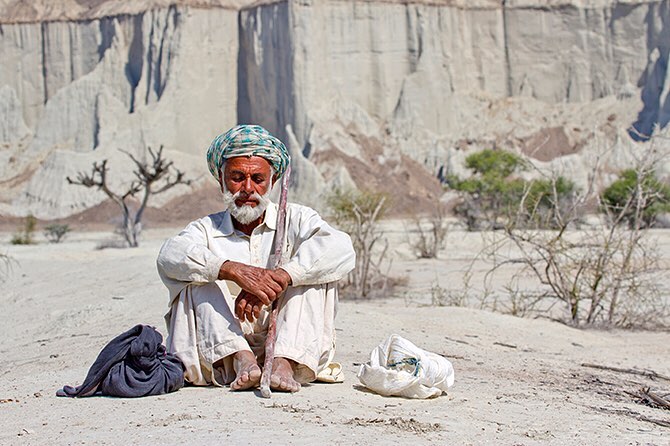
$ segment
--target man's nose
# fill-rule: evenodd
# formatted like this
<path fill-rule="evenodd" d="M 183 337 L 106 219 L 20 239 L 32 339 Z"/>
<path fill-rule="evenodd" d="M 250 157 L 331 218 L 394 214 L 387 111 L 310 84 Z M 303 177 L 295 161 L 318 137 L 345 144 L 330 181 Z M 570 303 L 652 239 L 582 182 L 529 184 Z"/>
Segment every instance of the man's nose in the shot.
<path fill-rule="evenodd" d="M 250 193 L 254 192 L 253 185 L 254 187 L 251 177 L 246 177 L 242 184 L 242 186 L 244 191 L 248 193 Z"/>

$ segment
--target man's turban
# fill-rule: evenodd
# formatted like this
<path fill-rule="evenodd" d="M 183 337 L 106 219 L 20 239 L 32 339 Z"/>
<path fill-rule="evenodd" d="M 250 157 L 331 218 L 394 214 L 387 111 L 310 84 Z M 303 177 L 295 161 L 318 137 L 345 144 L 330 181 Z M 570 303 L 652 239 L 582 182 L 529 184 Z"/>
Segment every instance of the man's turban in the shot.
<path fill-rule="evenodd" d="M 207 160 L 210 173 L 220 182 L 220 171 L 225 161 L 230 158 L 242 156 L 260 156 L 269 162 L 279 178 L 283 175 L 290 161 L 290 157 L 285 146 L 280 140 L 273 136 L 264 128 L 258 125 L 239 125 L 232 128 L 225 133 L 216 137 L 211 144 L 207 152 Z"/>

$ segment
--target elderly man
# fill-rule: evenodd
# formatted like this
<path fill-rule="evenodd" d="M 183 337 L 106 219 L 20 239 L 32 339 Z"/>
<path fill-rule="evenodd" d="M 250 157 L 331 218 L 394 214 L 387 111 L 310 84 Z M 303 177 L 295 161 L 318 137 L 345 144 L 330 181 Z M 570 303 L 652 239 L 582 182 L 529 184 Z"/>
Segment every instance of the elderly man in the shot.
<path fill-rule="evenodd" d="M 225 210 L 192 222 L 178 235 L 165 241 L 157 260 L 158 271 L 170 294 L 170 310 L 166 316 L 168 328 L 168 349 L 184 363 L 186 381 L 196 385 L 229 385 L 232 390 L 251 389 L 259 384 L 271 303 L 278 299 L 275 352 L 270 387 L 275 390 L 294 392 L 304 383 L 316 380 L 320 373 L 328 370 L 333 358 L 335 336 L 333 324 L 337 301 L 336 283 L 354 267 L 355 255 L 348 235 L 331 227 L 313 209 L 289 202 L 286 211 L 286 236 L 280 269 L 270 269 L 270 255 L 277 227 L 278 208 L 269 198 L 270 191 L 286 171 L 290 159 L 284 144 L 260 126 L 240 125 L 215 138 L 207 152 L 208 168 L 221 186 Z"/>

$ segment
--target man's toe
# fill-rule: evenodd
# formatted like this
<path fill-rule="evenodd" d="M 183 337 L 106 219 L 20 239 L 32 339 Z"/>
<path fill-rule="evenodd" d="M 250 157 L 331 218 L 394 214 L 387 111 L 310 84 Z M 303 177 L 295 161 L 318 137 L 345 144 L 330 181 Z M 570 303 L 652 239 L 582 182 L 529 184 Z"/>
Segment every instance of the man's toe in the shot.
<path fill-rule="evenodd" d="M 260 377 L 260 371 L 253 369 L 250 371 L 242 371 L 230 385 L 231 390 L 245 390 L 255 386 L 258 382 Z"/>
<path fill-rule="evenodd" d="M 244 382 L 241 376 L 234 379 L 236 380 L 232 382 L 230 386 L 232 390 L 238 390 L 242 388 Z"/>
<path fill-rule="evenodd" d="M 271 387 L 276 390 L 279 391 L 295 393 L 300 389 L 300 384 L 295 381 L 291 379 L 280 378 L 278 377 L 273 377 L 271 380 Z"/>

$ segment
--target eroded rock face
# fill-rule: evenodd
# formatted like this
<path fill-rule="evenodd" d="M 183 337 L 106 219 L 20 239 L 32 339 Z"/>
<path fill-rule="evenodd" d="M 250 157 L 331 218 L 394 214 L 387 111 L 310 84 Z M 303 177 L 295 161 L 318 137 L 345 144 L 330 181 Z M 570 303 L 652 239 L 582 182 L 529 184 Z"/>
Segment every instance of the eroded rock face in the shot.
<path fill-rule="evenodd" d="M 465 157 L 474 150 L 497 147 L 520 152 L 534 159 L 539 167 L 572 176 L 578 184 L 585 187 L 595 156 L 605 157 L 613 170 L 631 165 L 634 150 L 620 130 L 634 123 L 639 132 L 649 134 L 654 123 L 663 123 L 663 107 L 667 107 L 667 67 L 670 15 L 669 2 L 537 1 L 486 2 L 475 5 L 416 2 L 295 2 L 253 8 L 241 14 L 241 39 L 250 42 L 269 42 L 259 46 L 240 44 L 241 59 L 246 61 L 245 72 L 258 74 L 240 77 L 244 101 L 240 103 L 240 115 L 282 132 L 282 122 L 290 122 L 298 145 L 305 148 L 324 175 L 344 184 L 348 179 L 341 174 L 345 158 L 361 156 L 356 132 L 344 137 L 351 122 L 375 128 L 388 152 L 402 153 L 420 162 L 435 176 L 468 175 L 463 166 Z M 267 77 L 268 60 L 281 61 L 278 78 L 293 81 L 269 93 L 263 82 Z M 334 162 L 331 140 L 336 139 L 342 155 Z M 649 82 L 649 70 L 662 73 Z M 287 20 L 287 27 L 277 27 L 275 22 Z M 328 151 L 332 156 L 320 157 L 320 151 Z M 280 57 L 288 50 L 290 58 Z"/>
<path fill-rule="evenodd" d="M 414 121 L 434 133 L 446 134 L 458 131 L 473 114 L 468 98 L 482 94 L 494 98 L 523 96 L 535 98 L 547 103 L 586 102 L 616 94 L 630 85 L 643 85 L 648 69 L 646 58 L 658 53 L 666 55 L 659 60 L 667 62 L 668 2 L 600 2 L 595 6 L 573 2 L 561 2 L 552 7 L 538 7 L 539 2 L 514 2 L 506 7 L 465 8 L 408 3 L 322 1 L 318 2 L 294 2 L 263 6 L 242 12 L 241 34 L 248 41 L 268 42 L 262 46 L 242 45 L 241 50 L 246 63 L 260 62 L 255 68 L 246 67 L 244 71 L 266 77 L 267 59 L 280 60 L 278 53 L 289 54 L 281 66 L 279 79 L 289 76 L 294 82 L 278 94 L 268 95 L 256 79 L 242 78 L 242 85 L 248 84 L 249 104 L 275 99 L 274 106 L 242 111 L 255 119 L 273 121 L 272 113 L 281 105 L 293 102 L 295 118 L 279 113 L 280 119 L 291 122 L 298 140 L 305 142 L 311 120 L 309 116 L 329 106 L 332 97 L 355 102 L 375 118 Z M 286 36 L 287 28 L 292 30 L 290 37 Z"/>
<path fill-rule="evenodd" d="M 213 137 L 238 122 L 258 122 L 289 143 L 295 162 L 294 198 L 318 206 L 320 195 L 336 187 L 408 188 L 414 196 L 431 198 L 440 193 L 437 178 L 450 174 L 466 175 L 462 162 L 471 151 L 498 146 L 525 154 L 543 167 L 565 169 L 580 183 L 586 181 L 591 155 L 602 147 L 622 143 L 610 158 L 613 168 L 630 162 L 628 137 L 620 130 L 634 124 L 639 134 L 650 134 L 655 124 L 665 126 L 670 120 L 670 69 L 670 1 L 569 0 L 385 1 L 296 0 L 259 2 L 214 0 L 122 2 L 71 0 L 49 4 L 44 0 L 30 4 L 1 0 L 4 22 L 0 37 L 0 214 L 51 218 L 67 216 L 100 202 L 104 197 L 66 184 L 64 178 L 105 157 L 122 173 L 115 179 L 120 183 L 132 175 L 120 148 L 138 154 L 146 146 L 162 146 L 193 177 L 207 178 L 203 154 Z M 376 182 L 368 178 L 376 172 L 418 176 L 422 165 L 431 181 Z M 405 207 L 422 200 L 400 201 Z"/>
<path fill-rule="evenodd" d="M 2 84 L 0 92 L 5 110 L 0 135 L 5 146 L 0 181 L 7 181 L 29 170 L 34 171 L 34 180 L 13 183 L 11 197 L 0 204 L 0 212 L 16 215 L 31 213 L 42 218 L 60 217 L 74 213 L 99 202 L 103 196 L 74 190 L 64 184 L 65 176 L 89 167 L 92 161 L 107 158 L 120 162 L 127 158 L 118 149 L 139 153 L 147 145 L 156 148 L 163 144 L 168 153 L 176 151 L 200 155 L 217 130 L 236 123 L 237 85 L 237 11 L 219 8 L 210 10 L 171 7 L 131 15 L 123 15 L 82 22 L 52 22 L 4 25 L 0 43 L 0 59 L 14 62 L 0 65 Z M 116 170 L 123 170 L 119 181 L 128 179 L 132 173 L 128 165 L 119 164 Z M 67 157 L 62 153 L 80 153 L 81 157 Z M 25 142 L 26 127 L 32 138 Z"/>

